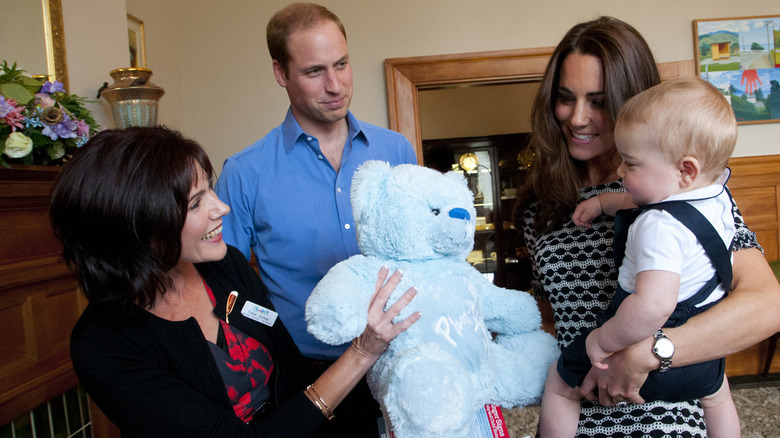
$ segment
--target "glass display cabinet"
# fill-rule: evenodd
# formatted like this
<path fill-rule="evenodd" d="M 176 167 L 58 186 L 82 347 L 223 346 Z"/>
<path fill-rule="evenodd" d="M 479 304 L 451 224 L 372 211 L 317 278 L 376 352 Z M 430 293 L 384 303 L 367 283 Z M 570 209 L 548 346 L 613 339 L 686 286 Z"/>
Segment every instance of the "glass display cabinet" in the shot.
<path fill-rule="evenodd" d="M 530 134 L 509 134 L 505 135 L 423 141 L 423 157 L 424 165 L 443 172 L 452 171 L 463 173 L 474 196 L 474 205 L 477 215 L 474 247 L 466 260 L 496 285 L 519 290 L 528 290 L 531 276 L 530 262 L 523 238 L 513 225 L 512 216 L 519 187 L 524 183 L 534 156 L 527 147 Z"/>

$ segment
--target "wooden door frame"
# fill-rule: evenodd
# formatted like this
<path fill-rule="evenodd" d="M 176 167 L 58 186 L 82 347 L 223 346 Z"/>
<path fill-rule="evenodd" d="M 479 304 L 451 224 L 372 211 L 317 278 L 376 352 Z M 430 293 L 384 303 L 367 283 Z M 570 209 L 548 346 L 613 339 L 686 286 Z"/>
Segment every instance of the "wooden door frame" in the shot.
<path fill-rule="evenodd" d="M 540 81 L 554 47 L 477 52 L 456 54 L 395 58 L 385 59 L 385 68 L 390 129 L 400 132 L 411 142 L 417 154 L 418 162 L 422 165 L 422 145 L 418 91 L 428 88 L 482 84 L 505 84 Z M 663 80 L 679 76 L 695 76 L 694 60 L 672 62 L 659 63 L 658 66 Z"/>

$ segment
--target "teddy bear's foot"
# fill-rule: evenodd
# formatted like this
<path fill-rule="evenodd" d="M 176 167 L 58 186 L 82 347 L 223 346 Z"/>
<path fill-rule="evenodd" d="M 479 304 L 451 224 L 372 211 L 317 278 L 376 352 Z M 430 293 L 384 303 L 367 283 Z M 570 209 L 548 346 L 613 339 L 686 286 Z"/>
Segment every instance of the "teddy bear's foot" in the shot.
<path fill-rule="evenodd" d="M 505 407 L 519 407 L 540 402 L 550 364 L 559 357 L 559 350 L 555 338 L 540 329 L 532 332 L 520 335 L 500 335 L 495 340 L 497 352 L 494 356 L 496 358 L 494 370 L 495 376 L 495 403 Z"/>
<path fill-rule="evenodd" d="M 473 385 L 470 377 L 458 362 L 441 350 L 429 344 L 424 352 L 419 347 L 414 349 L 418 353 L 399 361 L 392 374 L 391 381 L 383 401 L 393 426 L 394 432 L 398 438 L 433 437 L 444 437 L 453 438 L 463 436 L 468 432 L 468 424 L 476 411 L 473 401 L 475 397 Z"/>

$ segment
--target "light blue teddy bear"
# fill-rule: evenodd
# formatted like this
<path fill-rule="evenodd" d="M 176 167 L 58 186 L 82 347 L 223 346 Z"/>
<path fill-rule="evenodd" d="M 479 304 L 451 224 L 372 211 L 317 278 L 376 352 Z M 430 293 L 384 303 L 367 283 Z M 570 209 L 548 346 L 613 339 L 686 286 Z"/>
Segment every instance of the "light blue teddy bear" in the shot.
<path fill-rule="evenodd" d="M 422 318 L 393 341 L 369 372 L 368 383 L 391 423 L 396 437 L 452 438 L 466 436 L 469 423 L 484 404 L 495 404 L 505 407 L 523 406 L 539 401 L 549 366 L 559 355 L 555 339 L 540 329 L 541 319 L 537 304 L 529 293 L 496 287 L 464 260 L 473 248 L 476 217 L 472 195 L 462 174 L 455 172 L 445 173 L 415 165 L 400 165 L 392 168 L 386 162 L 370 161 L 363 164 L 354 175 L 351 199 L 361 255 L 356 255 L 334 266 L 315 288 L 306 304 L 307 330 L 324 343 L 336 345 L 348 342 L 361 334 L 366 325 L 367 310 L 380 266 L 403 270 L 403 278 L 389 299 L 388 308 L 412 285 L 418 290 L 416 297 L 398 316 L 399 321 L 420 310 Z"/>

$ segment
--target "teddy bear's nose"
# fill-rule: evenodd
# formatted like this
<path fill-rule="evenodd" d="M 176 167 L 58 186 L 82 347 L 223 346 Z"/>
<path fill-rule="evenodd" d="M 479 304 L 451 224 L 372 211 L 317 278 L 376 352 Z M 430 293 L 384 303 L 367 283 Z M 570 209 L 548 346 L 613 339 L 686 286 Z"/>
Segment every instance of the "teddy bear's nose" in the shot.
<path fill-rule="evenodd" d="M 462 208 L 455 208 L 449 211 L 449 215 L 451 218 L 460 219 L 467 221 L 470 220 L 470 216 L 467 210 L 466 210 Z"/>

